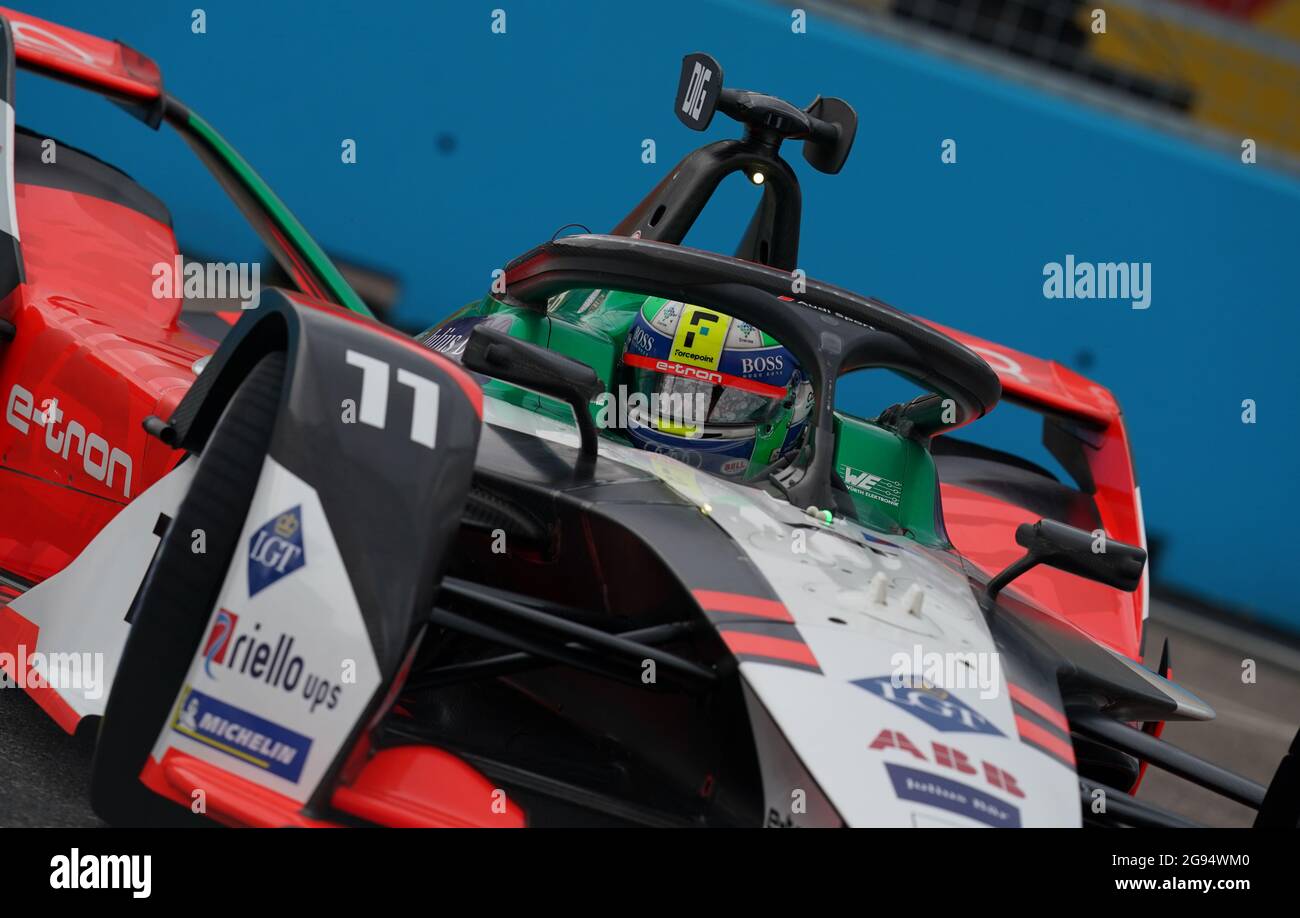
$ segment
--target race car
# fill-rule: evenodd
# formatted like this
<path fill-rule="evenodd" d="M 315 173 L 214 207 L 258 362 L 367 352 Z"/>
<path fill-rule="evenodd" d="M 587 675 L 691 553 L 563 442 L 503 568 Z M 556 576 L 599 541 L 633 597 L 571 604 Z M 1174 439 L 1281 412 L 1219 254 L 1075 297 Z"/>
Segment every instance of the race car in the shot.
<path fill-rule="evenodd" d="M 414 340 L 379 325 L 300 224 L 215 130 L 164 90 L 157 66 L 129 47 L 0 9 L 6 121 L 0 320 L 0 668 L 66 730 L 95 732 L 92 805 L 113 824 L 260 826 L 1042 826 L 1186 824 L 1131 795 L 1148 762 L 1259 809 L 1259 825 L 1295 825 L 1300 814 L 1300 763 L 1294 746 L 1267 790 L 1159 740 L 1164 720 L 1212 718 L 1208 705 L 1141 662 L 1145 552 L 1138 494 L 1120 411 L 1106 390 L 1053 364 L 938 327 L 797 271 L 800 187 L 780 148 L 794 141 L 814 170 L 834 175 L 850 155 L 858 117 L 844 100 L 820 97 L 804 109 L 772 96 L 730 88 L 708 54 L 687 55 L 673 106 L 687 128 L 703 130 L 717 111 L 744 124 L 744 135 L 691 152 L 611 233 L 557 237 L 512 260 L 486 296 Z M 154 268 L 180 256 L 162 203 L 113 167 L 61 145 L 57 170 L 36 161 L 45 138 L 13 126 L 13 70 L 19 65 L 103 94 L 155 127 L 165 122 L 182 133 L 263 237 L 297 289 L 263 291 L 258 306 L 201 326 L 179 297 L 154 295 Z M 1078 487 L 1016 457 L 952 437 L 1007 397 L 1044 415 L 1044 440 Z M 740 170 L 764 190 L 734 257 L 681 244 L 723 177 Z M 852 413 L 834 398 L 841 375 L 876 369 L 902 375 L 924 392 L 908 402 Z"/>

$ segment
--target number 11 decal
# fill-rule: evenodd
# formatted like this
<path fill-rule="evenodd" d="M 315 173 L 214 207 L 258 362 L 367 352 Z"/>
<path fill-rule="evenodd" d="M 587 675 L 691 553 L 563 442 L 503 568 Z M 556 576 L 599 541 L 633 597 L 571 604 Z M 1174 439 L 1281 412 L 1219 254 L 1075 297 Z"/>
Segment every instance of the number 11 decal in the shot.
<path fill-rule="evenodd" d="M 358 419 L 365 424 L 383 430 L 386 426 L 390 369 L 390 365 L 386 362 L 350 349 L 346 351 L 346 363 L 362 369 L 362 388 L 359 403 Z M 439 387 L 437 383 L 399 367 L 396 372 L 397 383 L 411 388 L 414 393 L 410 435 L 411 440 L 432 449 L 435 445 L 439 403 Z"/>

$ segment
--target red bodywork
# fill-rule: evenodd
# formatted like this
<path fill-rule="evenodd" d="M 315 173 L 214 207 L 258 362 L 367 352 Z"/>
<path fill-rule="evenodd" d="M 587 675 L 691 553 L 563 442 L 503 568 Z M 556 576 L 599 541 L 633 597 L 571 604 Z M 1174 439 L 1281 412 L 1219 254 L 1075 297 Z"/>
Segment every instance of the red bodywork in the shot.
<path fill-rule="evenodd" d="M 5 416 L 0 429 L 0 569 L 35 583 L 61 570 L 128 501 L 158 479 L 180 457 L 145 432 L 140 423 L 150 414 L 166 418 L 195 378 L 193 362 L 215 349 L 215 342 L 185 329 L 179 322 L 180 300 L 153 297 L 153 265 L 174 260 L 178 248 L 170 228 L 132 209 L 91 196 L 58 189 L 18 184 L 17 207 L 26 280 L 0 308 L 17 329 L 14 340 L 3 348 L 0 384 Z M 116 459 L 99 479 L 101 441 L 100 437 Z M 46 425 L 31 416 L 45 407 Z"/>
<path fill-rule="evenodd" d="M 1085 452 L 1097 490 L 1093 496 L 1105 533 L 1111 538 L 1146 547 L 1138 487 L 1122 415 L 1116 400 L 1106 388 L 1056 363 L 1037 358 L 934 323 L 928 323 L 979 353 L 997 371 L 1003 386 L 1003 398 L 1042 413 L 1064 415 L 1096 430 L 1100 446 Z M 1024 594 L 1049 611 L 1074 624 L 1095 639 L 1131 659 L 1139 660 L 1143 624 L 1147 609 L 1148 572 L 1144 572 L 1141 589 L 1129 594 L 1042 565 L 1017 579 L 1009 589 Z M 1026 509 L 973 490 L 943 483 L 941 492 L 946 529 L 957 550 L 991 576 L 1025 553 L 1013 539 L 1017 525 L 1036 522 L 1038 517 Z"/>
<path fill-rule="evenodd" d="M 179 299 L 153 297 L 153 265 L 172 262 L 178 250 L 171 228 L 125 206 L 64 190 L 19 184 L 16 196 L 27 280 L 0 309 L 18 328 L 0 363 L 0 395 L 7 415 L 0 429 L 0 482 L 0 569 L 35 583 L 62 569 L 129 499 L 164 474 L 180 457 L 145 432 L 140 424 L 148 414 L 166 418 L 194 379 L 193 362 L 214 350 L 217 342 L 185 329 Z M 947 328 L 941 329 L 984 355 L 1001 376 L 1006 398 L 1087 421 L 1101 432 L 1103 446 L 1091 454 L 1097 506 L 1109 536 L 1141 545 L 1144 540 L 1134 474 L 1119 406 L 1105 389 L 1065 368 Z M 1126 594 L 1042 566 L 1019 579 L 1014 587 L 1122 654 L 1137 658 L 1144 610 L 1142 594 Z M 958 550 L 988 573 L 995 573 L 1024 552 L 1013 542 L 1016 525 L 1036 520 L 1030 511 L 986 495 L 945 483 L 942 487 L 946 526 Z M 87 472 L 85 454 L 52 450 L 73 422 L 125 453 L 131 462 L 128 492 L 121 463 L 114 465 L 112 484 Z M 25 420 L 14 386 L 32 393 L 35 409 L 56 399 L 59 417 L 43 427 Z"/>
<path fill-rule="evenodd" d="M 106 40 L 11 9 L 0 7 L 0 14 L 11 26 L 17 60 L 24 65 L 71 81 L 90 85 L 107 94 L 139 101 L 153 101 L 162 95 L 162 77 L 158 66 L 151 60 L 116 41 Z"/>

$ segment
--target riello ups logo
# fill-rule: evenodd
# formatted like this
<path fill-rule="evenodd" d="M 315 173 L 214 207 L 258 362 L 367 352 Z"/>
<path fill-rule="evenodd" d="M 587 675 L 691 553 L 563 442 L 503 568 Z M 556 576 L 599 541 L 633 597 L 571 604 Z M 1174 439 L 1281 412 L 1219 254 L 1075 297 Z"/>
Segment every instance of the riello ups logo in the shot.
<path fill-rule="evenodd" d="M 337 708 L 343 685 L 331 681 L 319 672 L 313 671 L 305 657 L 294 649 L 297 641 L 294 635 L 285 633 L 275 635 L 264 633 L 260 623 L 240 625 L 240 615 L 220 608 L 203 645 L 204 674 L 218 684 L 232 676 L 253 679 L 269 687 L 303 699 L 313 714 L 322 704 L 328 711 Z"/>

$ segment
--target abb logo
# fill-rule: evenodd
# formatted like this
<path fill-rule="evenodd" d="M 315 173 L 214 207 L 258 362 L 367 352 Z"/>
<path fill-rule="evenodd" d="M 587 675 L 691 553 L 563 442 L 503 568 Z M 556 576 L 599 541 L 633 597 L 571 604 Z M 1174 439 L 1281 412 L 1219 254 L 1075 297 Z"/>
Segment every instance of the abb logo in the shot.
<path fill-rule="evenodd" d="M 981 761 L 978 769 L 966 754 L 955 748 L 936 741 L 931 743 L 934 764 L 968 775 L 982 774 L 988 784 L 1015 797 L 1024 798 L 1025 794 L 1019 787 L 1014 776 L 1002 769 L 986 761 Z M 883 729 L 868 747 L 873 750 L 896 749 L 906 752 L 922 761 L 929 761 L 924 753 L 900 731 Z"/>
<path fill-rule="evenodd" d="M 678 363 L 660 360 L 656 363 L 655 368 L 661 372 L 671 373 L 680 376 L 689 377 L 716 384 L 722 384 L 723 378 L 721 374 L 700 368 L 691 367 Z"/>

